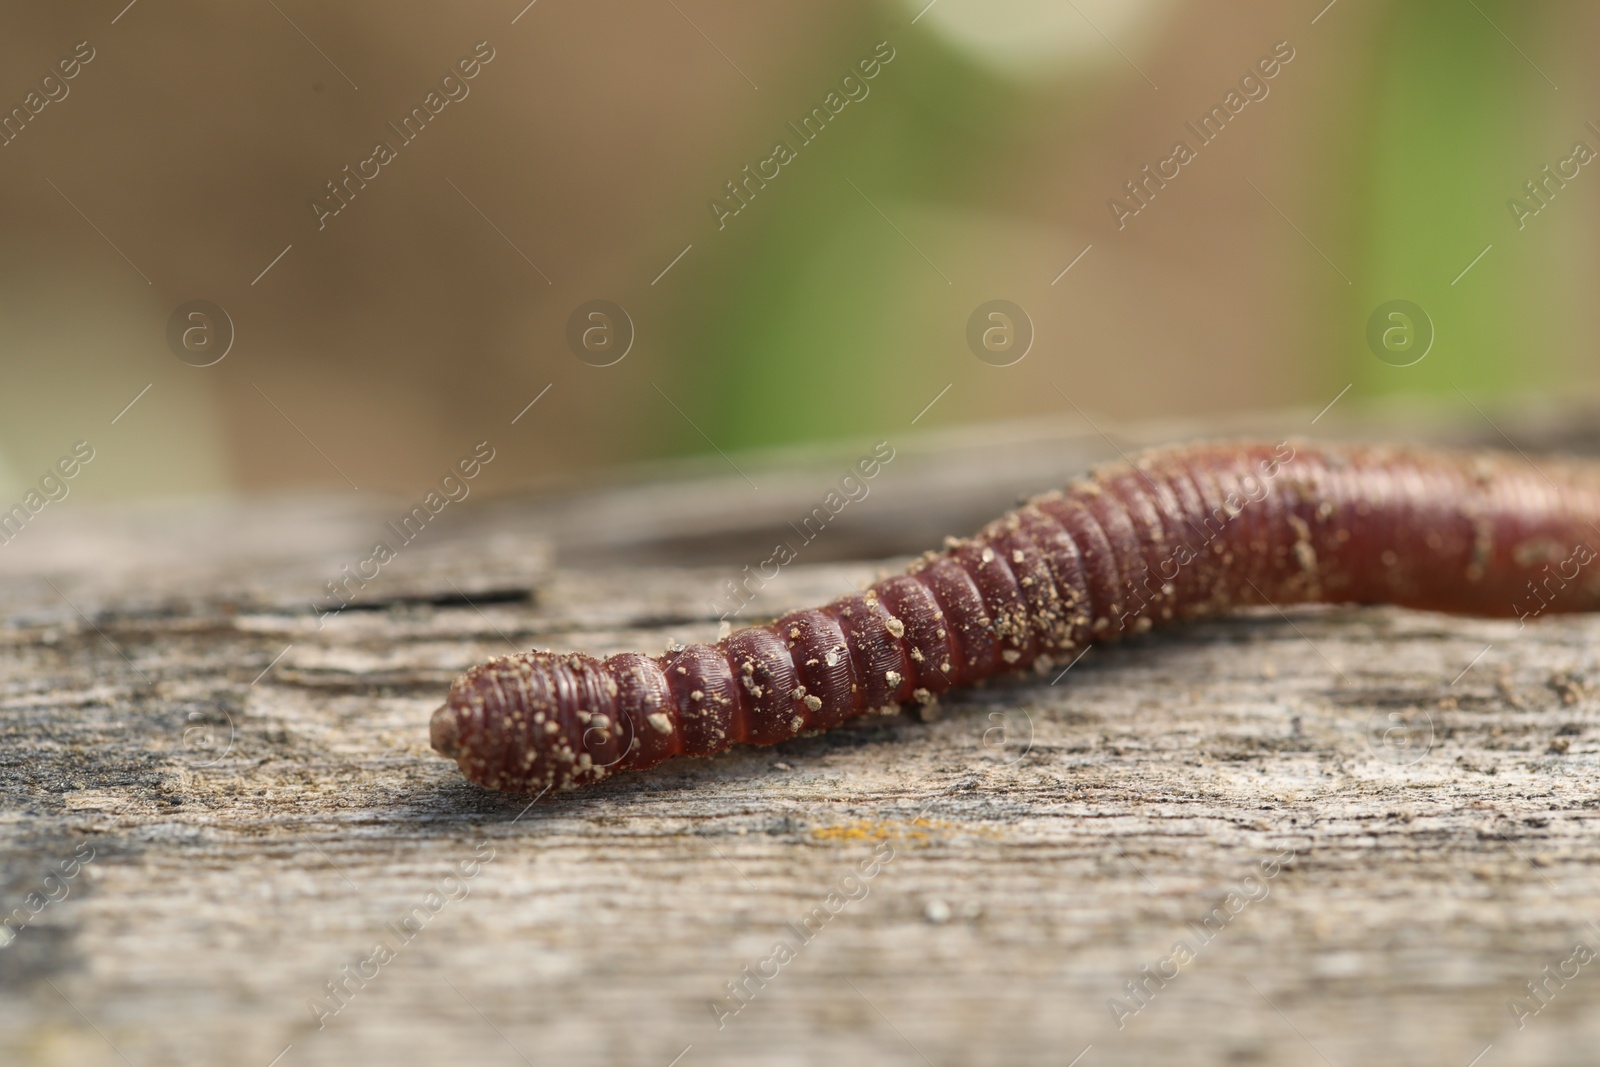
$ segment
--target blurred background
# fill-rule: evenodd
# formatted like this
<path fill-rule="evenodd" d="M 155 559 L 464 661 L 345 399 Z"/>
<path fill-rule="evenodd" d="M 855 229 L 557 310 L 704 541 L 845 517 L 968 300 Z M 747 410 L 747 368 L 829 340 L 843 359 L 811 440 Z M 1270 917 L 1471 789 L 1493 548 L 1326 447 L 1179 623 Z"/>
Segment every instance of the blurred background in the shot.
<path fill-rule="evenodd" d="M 9 7 L 0 36 L 0 218 L 0 499 L 8 507 L 79 440 L 96 450 L 72 491 L 99 500 L 318 489 L 418 494 L 485 440 L 496 450 L 475 488 L 497 495 L 576 483 L 642 460 L 831 440 L 860 451 L 903 432 L 1022 417 L 1209 418 L 1232 411 L 1403 402 L 1458 407 L 1588 394 L 1600 378 L 1594 347 L 1600 111 L 1592 53 L 1600 12 L 1593 4 L 1499 0 L 1253 0 L 1223 5 L 1151 0 L 879 0 L 735 3 L 724 0 L 481 0 L 445 5 L 98 1 Z M 992 300 L 1010 302 L 986 353 L 969 326 Z M 409 143 L 396 129 L 417 107 L 428 121 Z"/>

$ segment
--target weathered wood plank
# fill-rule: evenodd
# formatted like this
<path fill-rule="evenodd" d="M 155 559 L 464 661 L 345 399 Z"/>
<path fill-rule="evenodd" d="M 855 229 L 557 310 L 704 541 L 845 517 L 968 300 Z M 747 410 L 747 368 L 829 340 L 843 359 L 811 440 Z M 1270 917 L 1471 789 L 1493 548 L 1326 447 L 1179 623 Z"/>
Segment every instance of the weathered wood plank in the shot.
<path fill-rule="evenodd" d="M 0 630 L 0 904 L 28 919 L 0 951 L 0 1052 L 6 1062 L 53 1064 L 436 1062 L 736 1063 L 1068 1064 L 1180 1062 L 1466 1064 L 1492 1043 L 1482 1064 L 1588 1062 L 1600 1025 L 1600 979 L 1574 961 L 1537 1001 L 1522 986 L 1600 942 L 1600 741 L 1594 723 L 1600 619 L 1483 622 L 1372 608 L 1260 614 L 1172 631 L 1089 653 L 1064 676 L 970 691 L 946 702 L 936 721 L 890 718 L 707 761 L 682 761 L 541 806 L 476 790 L 427 749 L 426 721 L 453 672 L 514 644 L 603 652 L 715 637 L 715 583 L 753 558 L 790 508 L 825 491 L 840 455 L 762 484 L 779 501 L 752 515 L 744 482 L 701 475 L 698 490 L 640 487 L 466 511 L 401 553 L 355 608 L 320 621 L 308 606 L 324 582 L 363 553 L 386 512 L 315 501 L 244 505 L 166 520 L 210 531 L 183 546 L 147 517 L 63 514 L 48 544 L 4 560 L 5 624 Z M 927 473 L 940 448 L 907 443 L 847 528 L 765 588 L 741 619 L 832 596 L 889 564 L 825 560 L 851 542 L 882 556 L 911 548 L 888 516 L 933 503 L 950 521 L 1114 449 L 1083 437 L 1047 462 L 1006 468 L 1001 445 L 969 452 L 976 470 L 940 482 Z M 635 524 L 574 547 L 599 514 Z M 715 535 L 726 548 L 718 567 L 682 546 Z M 1182 940 L 1194 957 L 1165 980 L 1159 973 Z M 28 894 L 66 893 L 33 916 Z M 725 982 L 747 982 L 747 1005 L 730 998 Z M 1507 1001 L 1535 1009 L 1520 1030 Z"/>

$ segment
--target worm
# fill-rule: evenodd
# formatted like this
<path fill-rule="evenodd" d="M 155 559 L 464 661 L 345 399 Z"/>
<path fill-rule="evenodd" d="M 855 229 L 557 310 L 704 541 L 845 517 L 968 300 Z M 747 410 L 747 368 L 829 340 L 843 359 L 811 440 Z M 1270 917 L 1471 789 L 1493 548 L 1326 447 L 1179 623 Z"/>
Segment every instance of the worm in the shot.
<path fill-rule="evenodd" d="M 655 657 L 629 652 L 606 658 L 536 651 L 494 659 L 458 677 L 431 721 L 431 745 L 478 785 L 505 791 L 567 790 L 679 756 L 710 756 L 738 743 L 769 745 L 868 713 L 888 714 L 1004 673 L 1051 670 L 1093 643 L 1114 642 L 1167 622 L 1215 616 L 1241 607 L 1317 603 L 1389 604 L 1425 610 L 1505 618 L 1600 609 L 1600 568 L 1586 568 L 1600 539 L 1600 463 L 1489 452 L 1287 442 L 1215 443 L 1157 449 L 1093 472 L 1062 489 L 1034 498 L 966 539 L 954 539 L 857 595 Z"/>

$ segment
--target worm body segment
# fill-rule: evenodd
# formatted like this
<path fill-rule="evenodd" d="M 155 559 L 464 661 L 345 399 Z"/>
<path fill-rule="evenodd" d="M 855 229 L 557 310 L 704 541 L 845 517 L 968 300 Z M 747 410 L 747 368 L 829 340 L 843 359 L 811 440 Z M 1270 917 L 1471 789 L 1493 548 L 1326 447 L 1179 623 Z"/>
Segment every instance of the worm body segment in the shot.
<path fill-rule="evenodd" d="M 1178 447 L 1151 451 L 1032 500 L 964 540 L 954 540 L 865 592 L 735 633 L 713 645 L 694 645 L 654 657 L 629 652 L 601 660 L 574 653 L 531 652 L 492 660 L 458 678 L 431 723 L 432 745 L 479 785 L 510 791 L 567 790 L 679 755 L 709 756 L 740 742 L 767 745 L 871 712 L 891 713 L 998 674 L 1063 665 L 1089 643 L 1114 641 L 1169 621 L 1213 616 L 1247 604 L 1376 603 L 1475 615 L 1508 617 L 1600 609 L 1600 567 L 1587 567 L 1600 540 L 1600 465 L 1568 460 L 1529 461 L 1507 454 L 1282 442 Z"/>

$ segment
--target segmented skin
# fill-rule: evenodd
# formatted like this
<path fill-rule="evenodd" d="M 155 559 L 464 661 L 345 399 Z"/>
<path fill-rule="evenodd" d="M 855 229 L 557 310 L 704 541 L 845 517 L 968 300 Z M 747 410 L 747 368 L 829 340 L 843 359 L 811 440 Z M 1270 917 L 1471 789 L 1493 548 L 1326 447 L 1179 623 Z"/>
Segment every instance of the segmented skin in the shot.
<path fill-rule="evenodd" d="M 1089 643 L 1114 641 L 1164 622 L 1213 616 L 1247 604 L 1376 603 L 1483 616 L 1526 616 L 1600 609 L 1600 566 L 1586 567 L 1600 541 L 1600 464 L 1493 453 L 1283 442 L 1275 444 L 1214 444 L 1154 450 L 1030 501 L 966 540 L 956 540 L 858 595 L 656 657 L 627 652 L 601 661 L 585 655 L 529 652 L 477 665 L 456 681 L 432 721 L 432 745 L 482 787 L 523 792 L 570 789 L 679 755 L 708 756 L 739 742 L 766 745 L 872 712 L 888 713 L 999 674 L 1064 666 Z"/>

